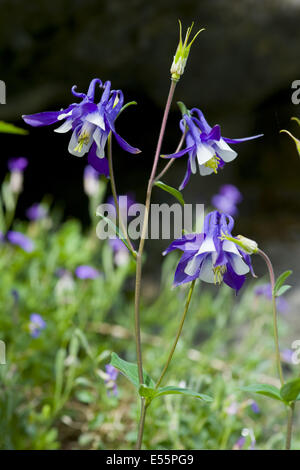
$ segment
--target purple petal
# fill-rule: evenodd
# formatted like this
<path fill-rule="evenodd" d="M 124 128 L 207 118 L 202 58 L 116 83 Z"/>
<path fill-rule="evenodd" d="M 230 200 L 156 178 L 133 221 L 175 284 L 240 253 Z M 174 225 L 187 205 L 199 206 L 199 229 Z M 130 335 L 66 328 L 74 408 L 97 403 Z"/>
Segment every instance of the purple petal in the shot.
<path fill-rule="evenodd" d="M 58 116 L 63 113 L 61 112 L 63 111 L 52 111 L 48 112 L 43 112 L 30 115 L 23 115 L 22 117 L 25 122 L 30 125 L 34 127 L 37 127 L 50 125 L 57 122 L 58 120 Z"/>
<path fill-rule="evenodd" d="M 264 134 L 261 134 L 257 135 L 243 138 L 235 139 L 227 138 L 223 137 L 223 138 L 225 141 L 225 142 L 233 144 L 247 141 L 262 137 L 264 136 Z"/>
<path fill-rule="evenodd" d="M 137 148 L 135 148 L 128 144 L 117 132 L 113 131 L 112 131 L 117 141 L 121 148 L 126 151 L 130 153 L 135 154 L 142 153 L 140 152 L 142 151 Z"/>
<path fill-rule="evenodd" d="M 161 156 L 164 158 L 178 158 L 193 150 L 195 147 L 195 145 L 190 146 L 192 147 L 188 147 L 178 152 L 171 154 Z"/>
<path fill-rule="evenodd" d="M 245 275 L 237 275 L 234 271 L 229 263 L 227 265 L 227 270 L 223 278 L 224 283 L 225 283 L 230 287 L 236 291 L 237 294 L 243 285 L 245 281 Z"/>
<path fill-rule="evenodd" d="M 99 158 L 96 154 L 96 144 L 94 143 L 91 148 L 89 152 L 87 160 L 88 160 L 89 165 L 91 165 L 99 174 L 103 174 L 106 178 L 109 178 L 109 166 L 107 158 Z"/>

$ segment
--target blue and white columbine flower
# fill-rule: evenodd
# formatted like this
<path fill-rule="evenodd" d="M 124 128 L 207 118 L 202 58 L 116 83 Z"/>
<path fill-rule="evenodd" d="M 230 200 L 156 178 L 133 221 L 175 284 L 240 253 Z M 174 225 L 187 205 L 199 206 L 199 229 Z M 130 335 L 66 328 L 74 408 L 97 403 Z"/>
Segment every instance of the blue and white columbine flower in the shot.
<path fill-rule="evenodd" d="M 174 284 L 176 286 L 192 281 L 198 278 L 205 282 L 218 284 L 225 283 L 237 292 L 240 290 L 245 281 L 245 275 L 250 271 L 254 275 L 252 267 L 250 255 L 241 250 L 234 242 L 223 238 L 224 233 L 233 238 L 231 234 L 234 224 L 233 218 L 227 214 L 222 214 L 217 211 L 213 211 L 206 215 L 202 234 L 194 234 L 186 235 L 182 238 L 174 241 L 163 254 L 166 254 L 176 249 L 183 251 L 183 254 L 178 265 L 175 273 Z"/>
<path fill-rule="evenodd" d="M 231 149 L 228 144 L 235 144 L 260 137 L 264 134 L 238 139 L 232 139 L 221 136 L 220 126 L 216 125 L 212 128 L 207 122 L 202 112 L 198 108 L 194 108 L 182 117 L 180 124 L 180 128 L 183 133 L 186 133 L 185 137 L 186 141 L 186 148 L 176 153 L 168 155 L 163 155 L 163 158 L 177 158 L 189 153 L 187 169 L 184 179 L 179 188 L 180 190 L 184 188 L 189 180 L 192 173 L 196 174 L 198 165 L 201 176 L 204 176 L 213 173 L 217 173 L 218 169 L 223 168 L 225 164 L 233 160 L 237 157 L 237 152 Z"/>
<path fill-rule="evenodd" d="M 100 173 L 108 177 L 108 163 L 105 157 L 105 147 L 109 133 L 112 132 L 118 143 L 125 151 L 135 154 L 139 153 L 140 150 L 131 146 L 116 132 L 114 123 L 124 104 L 124 97 L 121 90 L 111 90 L 111 84 L 108 80 L 103 86 L 100 79 L 93 79 L 90 84 L 87 94 L 76 92 L 76 86 L 72 86 L 72 93 L 76 98 L 81 98 L 81 102 L 77 103 L 73 103 L 65 109 L 58 111 L 43 112 L 31 115 L 24 115 L 23 118 L 26 123 L 35 127 L 50 125 L 56 123 L 63 122 L 54 132 L 63 133 L 72 130 L 72 134 L 69 144 L 68 149 L 71 154 L 80 157 L 88 153 L 88 163 L 92 166 Z M 97 85 L 104 90 L 99 102 L 95 104 L 95 93 Z"/>

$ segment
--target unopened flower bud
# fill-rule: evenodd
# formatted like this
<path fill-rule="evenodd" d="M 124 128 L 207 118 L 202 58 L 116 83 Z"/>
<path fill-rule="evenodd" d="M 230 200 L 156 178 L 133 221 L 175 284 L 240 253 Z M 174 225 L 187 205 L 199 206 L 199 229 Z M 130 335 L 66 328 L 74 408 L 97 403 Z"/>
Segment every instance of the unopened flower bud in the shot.
<path fill-rule="evenodd" d="M 172 80 L 177 81 L 180 79 L 181 75 L 183 75 L 186 64 L 189 54 L 191 46 L 196 38 L 204 28 L 198 31 L 192 40 L 188 43 L 189 37 L 191 33 L 194 23 L 188 28 L 186 34 L 184 42 L 182 40 L 182 26 L 180 20 L 179 21 L 180 33 L 179 37 L 179 41 L 174 59 L 170 69 Z"/>
<path fill-rule="evenodd" d="M 241 250 L 250 255 L 257 253 L 258 249 L 258 246 L 256 242 L 252 240 L 241 235 L 239 235 L 235 237 L 230 236 L 224 233 L 221 234 L 223 235 L 219 238 L 222 240 L 228 240 L 234 243 L 239 246 Z"/>
<path fill-rule="evenodd" d="M 18 170 L 15 170 L 11 172 L 10 177 L 9 186 L 10 188 L 13 193 L 18 194 L 22 192 L 23 186 L 23 172 L 22 172 Z"/>

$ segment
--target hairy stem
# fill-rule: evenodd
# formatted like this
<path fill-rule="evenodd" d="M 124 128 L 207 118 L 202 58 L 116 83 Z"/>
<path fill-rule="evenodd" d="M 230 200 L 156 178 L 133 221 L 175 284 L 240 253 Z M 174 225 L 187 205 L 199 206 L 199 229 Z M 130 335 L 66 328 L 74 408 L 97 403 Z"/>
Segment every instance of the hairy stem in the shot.
<path fill-rule="evenodd" d="M 181 334 L 184 323 L 189 307 L 191 299 L 195 284 L 195 279 L 191 284 L 188 294 L 184 310 L 179 326 L 176 336 L 176 337 L 170 352 L 166 363 L 160 376 L 155 386 L 156 390 L 158 388 L 162 381 L 166 373 L 176 348 L 179 338 Z"/>
<path fill-rule="evenodd" d="M 266 264 L 268 269 L 270 280 L 271 287 L 272 291 L 272 296 L 273 318 L 273 323 L 274 335 L 276 355 L 276 360 L 277 368 L 281 384 L 283 386 L 284 382 L 281 363 L 279 343 L 278 327 L 277 320 L 276 298 L 274 295 L 275 277 L 273 267 L 271 261 L 267 255 L 263 251 L 259 249 L 258 254 L 262 257 Z"/>
<path fill-rule="evenodd" d="M 114 175 L 112 156 L 112 146 L 111 133 L 110 131 L 108 138 L 108 154 L 109 172 L 110 176 L 111 188 L 116 209 L 117 217 L 121 230 L 127 242 L 131 252 L 134 257 L 136 258 L 136 253 L 134 248 L 130 240 L 128 235 L 127 230 L 123 222 L 120 212 L 117 193 L 115 180 Z"/>
<path fill-rule="evenodd" d="M 161 126 L 158 140 L 151 173 L 148 184 L 142 230 L 136 262 L 135 302 L 135 336 L 139 381 L 141 385 L 143 381 L 142 352 L 141 347 L 140 317 L 140 304 L 141 290 L 142 268 L 142 258 L 148 226 L 149 212 L 150 207 L 152 190 L 155 178 L 159 158 L 167 121 L 176 86 L 176 81 L 171 81 L 169 92 L 164 112 Z M 137 450 L 141 447 L 146 412 L 144 408 L 143 399 L 141 399 L 141 413 L 139 425 L 139 431 L 138 435 Z"/>
<path fill-rule="evenodd" d="M 288 410 L 288 421 L 287 426 L 286 445 L 286 450 L 290 450 L 291 446 L 292 436 L 293 424 L 295 405 L 295 403 L 292 403 Z"/>

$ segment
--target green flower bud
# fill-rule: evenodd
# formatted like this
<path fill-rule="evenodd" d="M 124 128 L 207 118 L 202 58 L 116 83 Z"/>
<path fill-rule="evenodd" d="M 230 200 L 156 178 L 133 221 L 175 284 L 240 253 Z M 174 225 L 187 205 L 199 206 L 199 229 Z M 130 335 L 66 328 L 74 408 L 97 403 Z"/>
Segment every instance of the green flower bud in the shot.
<path fill-rule="evenodd" d="M 258 252 L 258 246 L 256 242 L 241 235 L 236 236 L 238 237 L 233 237 L 228 235 L 224 233 L 221 234 L 223 235 L 219 238 L 222 240 L 227 240 L 232 242 L 239 246 L 244 252 L 250 255 L 254 254 Z"/>
<path fill-rule="evenodd" d="M 180 79 L 181 75 L 183 75 L 185 67 L 189 54 L 191 46 L 195 40 L 198 35 L 205 29 L 203 28 L 198 31 L 191 41 L 188 44 L 189 37 L 191 33 L 194 23 L 188 28 L 186 33 L 184 43 L 182 40 L 182 27 L 180 19 L 179 21 L 180 32 L 179 37 L 179 41 L 174 59 L 170 69 L 172 80 L 177 81 Z"/>

